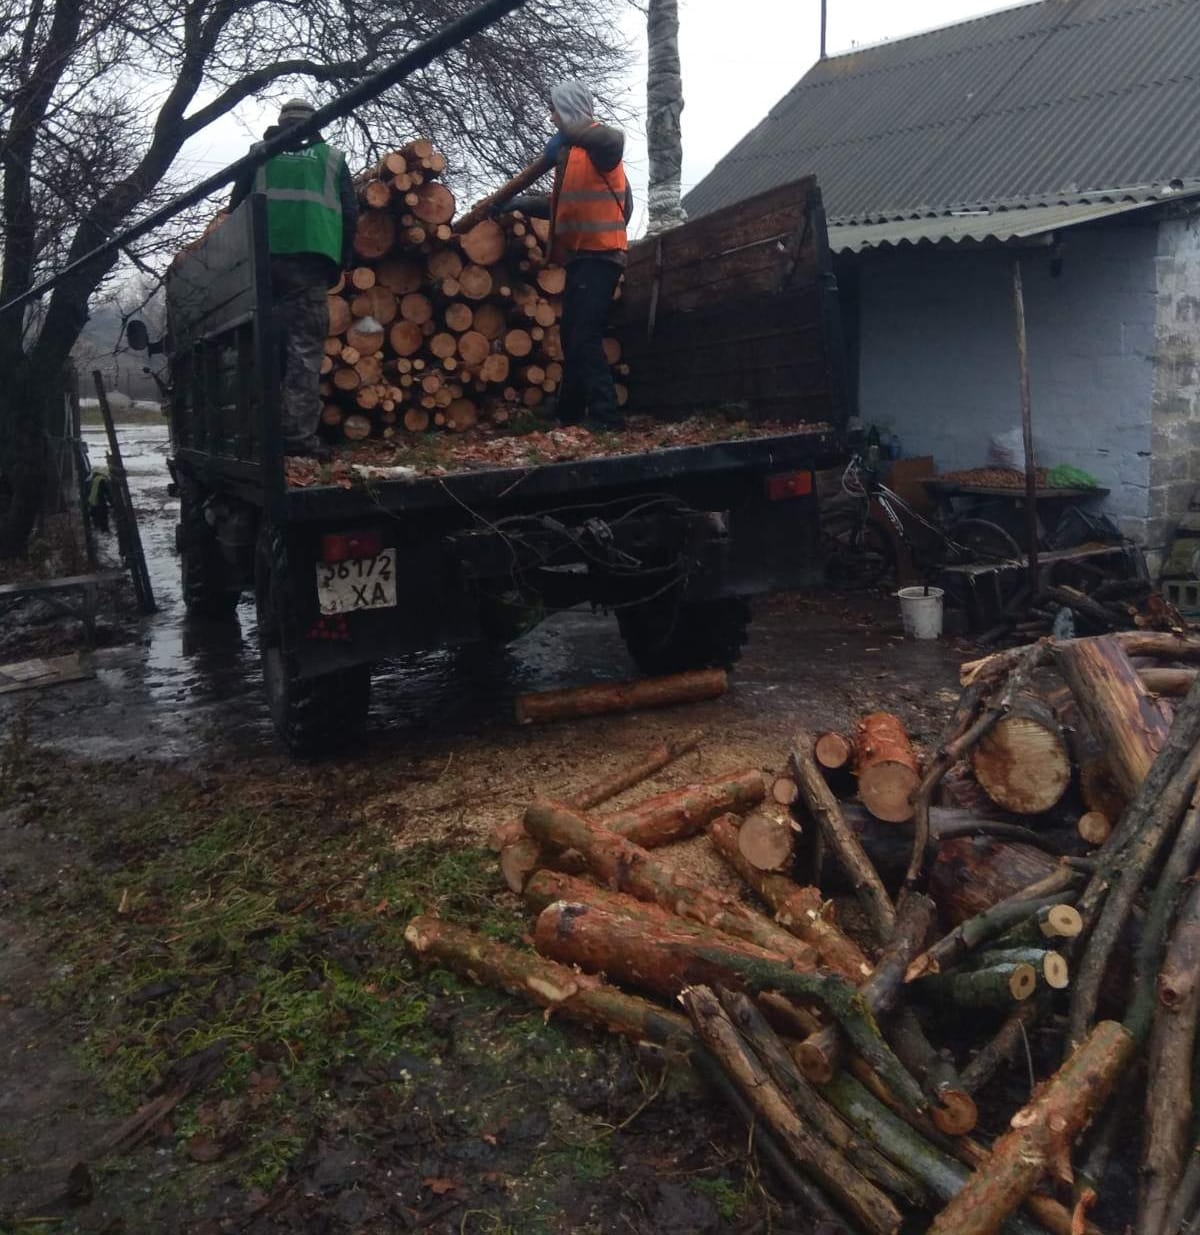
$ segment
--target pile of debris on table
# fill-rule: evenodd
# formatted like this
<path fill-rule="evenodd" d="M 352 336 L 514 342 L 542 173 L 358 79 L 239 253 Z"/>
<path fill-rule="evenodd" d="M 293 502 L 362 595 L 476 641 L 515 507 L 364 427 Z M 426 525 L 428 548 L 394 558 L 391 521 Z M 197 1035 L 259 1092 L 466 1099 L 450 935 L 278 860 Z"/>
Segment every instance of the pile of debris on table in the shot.
<path fill-rule="evenodd" d="M 1200 813 L 1200 706 L 1199 639 L 1138 632 L 1030 645 L 963 666 L 963 692 L 943 737 L 921 763 L 896 716 L 864 716 L 853 735 L 798 733 L 784 775 L 771 779 L 754 769 L 665 793 L 611 814 L 595 809 L 695 747 L 699 735 L 650 751 L 643 763 L 566 801 L 539 800 L 495 833 L 505 877 L 537 915 L 530 932 L 535 951 L 514 948 L 429 916 L 412 920 L 406 938 L 421 957 L 570 1017 L 685 1056 L 746 1122 L 781 1183 L 833 1230 L 883 1235 L 904 1228 L 942 1235 L 1084 1234 L 1132 1200 L 1125 1160 L 1138 1162 L 1136 1235 L 1187 1232 L 1200 1215 L 1200 1153 L 1193 1151 L 1193 1059 L 1200 994 Z M 710 846 L 746 883 L 763 908 L 717 890 L 651 851 L 706 829 Z M 1073 796 L 1104 789 L 1102 812 Z M 848 891 L 840 926 L 830 897 Z"/>

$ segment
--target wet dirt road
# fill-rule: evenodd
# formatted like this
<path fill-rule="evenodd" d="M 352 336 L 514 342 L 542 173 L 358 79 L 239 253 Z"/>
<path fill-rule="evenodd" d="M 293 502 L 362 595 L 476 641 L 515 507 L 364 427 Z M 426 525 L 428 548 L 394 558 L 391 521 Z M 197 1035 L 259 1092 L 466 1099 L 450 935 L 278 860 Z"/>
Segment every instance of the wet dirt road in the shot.
<path fill-rule="evenodd" d="M 758 601 L 751 640 L 729 696 L 712 703 L 663 713 L 579 722 L 525 731 L 512 724 L 512 700 L 518 692 L 634 676 L 612 617 L 581 612 L 557 616 L 509 648 L 419 654 L 381 667 L 375 681 L 367 749 L 342 761 L 349 765 L 417 758 L 488 764 L 493 799 L 511 784 L 517 801 L 546 778 L 571 780 L 578 761 L 585 776 L 626 749 L 696 724 L 711 727 L 721 763 L 781 764 L 789 730 L 798 719 L 813 727 L 836 727 L 868 707 L 897 710 L 921 737 L 944 711 L 961 652 L 947 643 L 912 643 L 900 639 L 892 601 L 794 594 Z M 166 426 L 134 425 L 119 430 L 159 610 L 136 627 L 135 641 L 94 653 L 95 679 L 0 700 L 0 722 L 18 708 L 27 714 L 35 740 L 88 758 L 143 758 L 202 765 L 214 762 L 281 768 L 262 696 L 252 599 L 244 598 L 234 624 L 189 621 L 182 610 L 174 539 L 177 503 L 167 492 Z M 102 434 L 88 431 L 93 458 L 103 458 Z"/>

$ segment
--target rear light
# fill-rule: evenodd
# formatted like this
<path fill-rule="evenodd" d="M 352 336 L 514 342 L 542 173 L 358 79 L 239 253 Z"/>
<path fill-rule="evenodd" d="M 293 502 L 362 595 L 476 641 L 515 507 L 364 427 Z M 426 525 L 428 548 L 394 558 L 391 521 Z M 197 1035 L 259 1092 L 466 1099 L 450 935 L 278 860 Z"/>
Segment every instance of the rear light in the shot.
<path fill-rule="evenodd" d="M 770 501 L 778 501 L 807 496 L 813 494 L 813 473 L 809 471 L 796 471 L 769 476 L 767 480 L 767 496 Z"/>
<path fill-rule="evenodd" d="M 363 558 L 371 558 L 379 555 L 383 547 L 383 535 L 379 530 L 324 534 L 321 538 L 321 560 L 326 563 L 336 563 L 348 560 Z"/>

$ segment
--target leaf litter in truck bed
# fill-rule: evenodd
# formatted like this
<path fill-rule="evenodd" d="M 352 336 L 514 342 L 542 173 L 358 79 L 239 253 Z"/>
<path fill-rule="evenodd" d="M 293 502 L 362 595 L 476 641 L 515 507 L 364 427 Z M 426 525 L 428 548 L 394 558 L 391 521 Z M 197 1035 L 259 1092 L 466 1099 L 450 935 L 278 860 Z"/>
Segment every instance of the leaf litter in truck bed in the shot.
<path fill-rule="evenodd" d="M 289 487 L 333 486 L 346 488 L 376 480 L 434 477 L 466 471 L 509 468 L 651 452 L 657 450 L 795 433 L 813 434 L 829 431 L 830 425 L 734 421 L 719 415 L 697 415 L 678 422 L 667 422 L 648 416 L 632 416 L 621 431 L 593 431 L 582 425 L 554 427 L 543 422 L 531 432 L 517 433 L 484 423 L 462 433 L 402 435 L 387 441 L 371 440 L 339 447 L 331 462 L 293 456 L 285 461 Z"/>

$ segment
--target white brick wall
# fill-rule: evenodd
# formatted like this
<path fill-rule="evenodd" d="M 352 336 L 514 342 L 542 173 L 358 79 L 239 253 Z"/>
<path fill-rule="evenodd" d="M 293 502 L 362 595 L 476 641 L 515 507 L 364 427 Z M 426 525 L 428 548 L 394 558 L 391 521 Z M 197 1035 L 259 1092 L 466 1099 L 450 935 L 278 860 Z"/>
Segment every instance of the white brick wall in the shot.
<path fill-rule="evenodd" d="M 1157 223 L 1145 222 L 1063 233 L 1060 274 L 1053 276 L 1049 249 L 1022 250 L 1035 439 L 1041 464 L 1071 463 L 1089 472 L 1113 491 L 1104 508 L 1128 533 L 1143 541 L 1153 529 L 1150 455 L 1156 384 L 1156 325 L 1164 267 Z M 1011 288 L 1011 251 L 909 250 L 870 254 L 860 259 L 862 319 L 860 403 L 863 422 L 883 425 L 899 434 L 905 454 L 932 454 L 941 470 L 985 465 L 990 435 L 1019 427 L 1018 379 Z M 1185 276 L 1172 255 L 1167 273 L 1173 284 L 1187 283 L 1189 331 L 1200 330 L 1200 264 Z M 1188 414 L 1200 406 L 1200 351 L 1190 350 Z M 1189 231 L 1188 242 L 1200 257 L 1200 235 Z"/>

